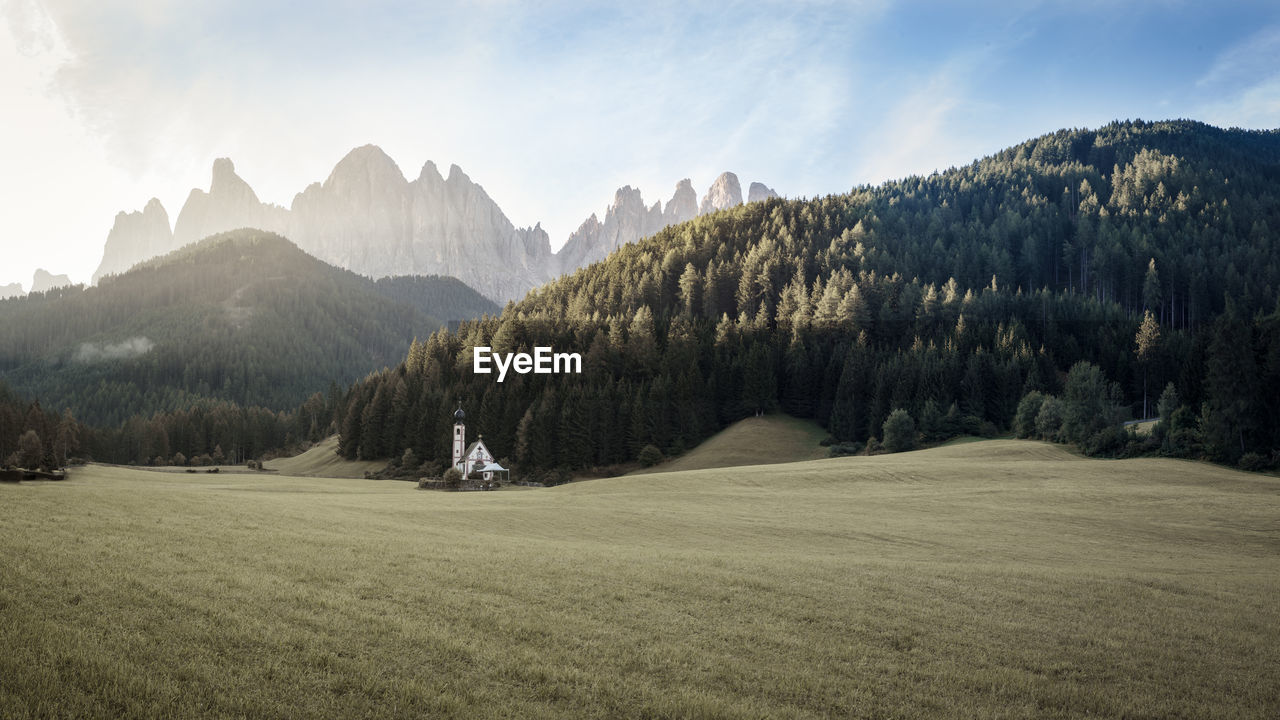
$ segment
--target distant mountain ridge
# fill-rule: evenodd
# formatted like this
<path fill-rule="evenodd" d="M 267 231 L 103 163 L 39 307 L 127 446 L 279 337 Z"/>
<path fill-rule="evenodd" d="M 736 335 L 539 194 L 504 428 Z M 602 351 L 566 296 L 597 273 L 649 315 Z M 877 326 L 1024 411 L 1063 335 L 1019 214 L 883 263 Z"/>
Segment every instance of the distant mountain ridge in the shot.
<path fill-rule="evenodd" d="M 612 251 L 676 223 L 743 203 L 740 185 L 734 173 L 722 173 L 699 203 L 689 179 L 680 180 L 669 202 L 646 206 L 638 190 L 627 186 L 617 191 L 601 222 L 594 213 L 570 237 L 559 253 L 552 253 L 548 235 L 539 225 L 517 229 L 487 192 L 454 164 L 443 177 L 433 162 L 427 161 L 416 179 L 408 181 L 394 161 L 375 145 L 366 145 L 348 152 L 323 182 L 313 183 L 294 197 L 290 209 L 262 202 L 227 157 L 214 160 L 209 190 L 192 189 L 170 230 L 170 217 L 158 199 L 152 198 L 141 211 L 117 213 L 93 281 L 219 232 L 246 227 L 282 234 L 317 259 L 373 278 L 406 275 L 444 275 L 456 277 L 498 303 L 517 298 L 549 280 L 606 257 Z M 777 196 L 772 190 L 759 183 L 751 183 L 749 202 Z"/>
<path fill-rule="evenodd" d="M 213 236 L 106 278 L 95 287 L 76 286 L 0 301 L 0 381 L 52 408 L 70 407 L 78 418 L 96 424 L 115 425 L 129 417 L 224 401 L 279 411 L 292 409 L 331 382 L 348 383 L 398 360 L 416 337 L 425 337 L 451 323 L 497 313 L 498 306 L 453 277 L 399 277 L 378 282 L 318 261 L 281 236 L 259 230 L 243 229 Z"/>
<path fill-rule="evenodd" d="M 35 293 L 45 292 L 58 288 L 73 285 L 71 279 L 65 274 L 55 275 L 41 268 L 37 268 L 34 272 L 30 292 Z M 21 297 L 28 294 L 20 283 L 0 284 L 0 300 L 15 297 Z"/>

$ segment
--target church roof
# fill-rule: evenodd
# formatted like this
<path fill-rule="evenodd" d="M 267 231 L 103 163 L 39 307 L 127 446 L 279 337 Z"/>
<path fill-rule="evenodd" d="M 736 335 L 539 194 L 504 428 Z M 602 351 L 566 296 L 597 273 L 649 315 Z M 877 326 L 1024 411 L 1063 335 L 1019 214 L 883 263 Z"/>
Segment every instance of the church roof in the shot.
<path fill-rule="evenodd" d="M 468 446 L 463 455 L 464 458 L 470 457 L 472 453 L 478 446 L 483 447 L 486 455 L 492 457 L 492 453 L 488 449 L 481 439 L 477 439 Z"/>

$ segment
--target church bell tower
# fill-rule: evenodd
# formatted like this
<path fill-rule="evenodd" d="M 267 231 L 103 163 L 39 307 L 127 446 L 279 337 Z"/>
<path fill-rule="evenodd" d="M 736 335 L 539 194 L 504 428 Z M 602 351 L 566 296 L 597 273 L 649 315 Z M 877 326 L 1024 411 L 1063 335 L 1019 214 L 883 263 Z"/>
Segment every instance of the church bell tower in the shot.
<path fill-rule="evenodd" d="M 459 467 L 464 460 L 465 446 L 465 414 L 460 405 L 454 414 L 454 421 L 452 447 L 452 463 L 451 467 Z"/>

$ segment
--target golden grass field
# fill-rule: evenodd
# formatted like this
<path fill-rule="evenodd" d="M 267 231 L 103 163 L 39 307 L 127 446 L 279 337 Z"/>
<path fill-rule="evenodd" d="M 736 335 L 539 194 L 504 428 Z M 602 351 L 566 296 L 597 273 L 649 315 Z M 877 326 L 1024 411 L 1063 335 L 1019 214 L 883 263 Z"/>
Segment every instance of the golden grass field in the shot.
<path fill-rule="evenodd" d="M 785 463 L 829 457 L 829 449 L 819 444 L 828 433 L 814 422 L 780 415 L 769 415 L 743 419 L 709 438 L 687 453 L 653 467 L 637 470 L 633 474 L 643 474 L 714 468 Z"/>
<path fill-rule="evenodd" d="M 273 470 L 285 475 L 310 477 L 363 478 L 365 471 L 377 471 L 382 469 L 388 464 L 384 461 L 372 461 L 346 460 L 337 455 L 338 435 L 332 435 L 308 450 L 294 457 L 280 458 L 268 461 L 263 466 L 268 470 Z"/>
<path fill-rule="evenodd" d="M 90 466 L 65 481 L 0 486 L 0 717 L 32 717 L 475 717 L 800 718 L 833 717 L 1280 717 L 1280 486 L 1275 478 L 1174 460 L 1089 461 L 1044 443 L 998 439 L 902 454 L 622 477 L 521 492 L 453 493 L 418 491 L 412 483 L 249 474 L 190 475 Z"/>

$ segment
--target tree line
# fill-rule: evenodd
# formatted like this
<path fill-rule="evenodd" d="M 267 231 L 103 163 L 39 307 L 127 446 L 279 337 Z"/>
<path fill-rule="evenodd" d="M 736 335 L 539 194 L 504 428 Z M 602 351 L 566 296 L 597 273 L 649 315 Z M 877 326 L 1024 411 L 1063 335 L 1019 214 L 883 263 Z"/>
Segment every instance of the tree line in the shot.
<path fill-rule="evenodd" d="M 1280 176 L 1280 135 L 1274 132 L 1226 131 L 1190 122 L 1132 123 L 1050 134 L 964 167 L 824 198 L 755 203 L 675 226 L 511 303 L 500 317 L 482 318 L 414 344 L 403 363 L 353 386 L 339 420 L 342 455 L 392 459 L 406 450 L 437 464 L 448 458 L 450 412 L 461 401 L 491 450 L 532 474 L 550 474 L 630 461 L 648 444 L 676 455 L 733 421 L 756 412 L 780 411 L 822 422 L 837 443 L 882 442 L 885 422 L 896 409 L 907 413 L 923 438 L 958 431 L 1000 431 L 1012 428 L 1021 402 L 1030 393 L 1056 397 L 1067 391 L 1073 367 L 1095 367 L 1100 384 L 1089 385 L 1117 409 L 1106 422 L 1143 414 L 1143 389 L 1173 387 L 1186 408 L 1210 408 L 1204 437 L 1235 438 L 1194 451 L 1230 463 L 1251 452 L 1267 458 L 1280 444 L 1267 397 L 1275 397 L 1280 364 L 1274 333 L 1279 255 L 1269 229 L 1280 221 L 1274 187 Z M 585 352 L 583 375 L 516 376 L 501 384 L 470 373 L 470 348 L 478 344 L 511 353 L 542 345 Z M 1117 447 L 1092 429 L 1086 438 L 1073 428 L 1065 437 L 1102 450 Z"/>

